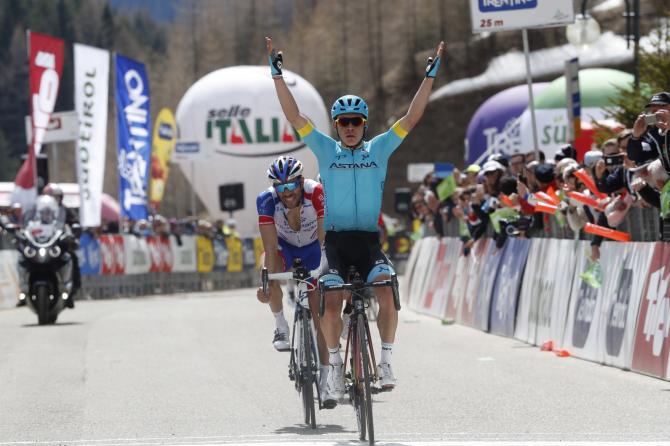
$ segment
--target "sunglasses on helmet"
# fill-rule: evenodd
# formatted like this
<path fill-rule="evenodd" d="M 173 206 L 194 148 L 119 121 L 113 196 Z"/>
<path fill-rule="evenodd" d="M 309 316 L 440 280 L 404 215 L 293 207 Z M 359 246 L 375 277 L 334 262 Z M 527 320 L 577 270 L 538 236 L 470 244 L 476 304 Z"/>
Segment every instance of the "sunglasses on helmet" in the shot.
<path fill-rule="evenodd" d="M 300 181 L 298 180 L 293 182 L 287 183 L 275 184 L 274 186 L 275 190 L 279 193 L 281 193 L 288 190 L 288 191 L 292 191 L 296 189 L 300 186 Z"/>
<path fill-rule="evenodd" d="M 351 124 L 354 127 L 358 127 L 362 125 L 366 122 L 366 119 L 365 119 L 361 117 L 339 117 L 335 119 L 336 123 L 343 127 L 346 127 Z"/>

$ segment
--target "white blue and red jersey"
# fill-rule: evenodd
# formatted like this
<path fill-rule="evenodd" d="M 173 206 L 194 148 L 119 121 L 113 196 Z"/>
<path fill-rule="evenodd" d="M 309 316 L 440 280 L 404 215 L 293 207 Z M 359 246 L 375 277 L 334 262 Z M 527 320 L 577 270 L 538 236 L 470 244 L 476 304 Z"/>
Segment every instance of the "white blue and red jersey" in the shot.
<path fill-rule="evenodd" d="M 303 183 L 303 198 L 300 213 L 300 228 L 297 232 L 290 227 L 287 216 L 288 209 L 284 205 L 274 188 L 270 187 L 259 194 L 257 198 L 257 207 L 259 218 L 259 226 L 274 225 L 277 231 L 280 252 L 285 264 L 285 270 L 290 269 L 294 258 L 300 258 L 309 270 L 316 269 L 319 265 L 321 253 L 318 237 L 318 229 L 317 220 L 324 217 L 324 196 L 322 184 L 310 179 L 305 179 Z"/>

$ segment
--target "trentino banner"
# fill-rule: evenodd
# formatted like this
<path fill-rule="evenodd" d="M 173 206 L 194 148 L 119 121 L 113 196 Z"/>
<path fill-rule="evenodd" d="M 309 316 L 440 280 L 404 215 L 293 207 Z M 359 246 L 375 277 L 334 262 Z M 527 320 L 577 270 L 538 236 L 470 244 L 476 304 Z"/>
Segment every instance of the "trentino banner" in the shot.
<path fill-rule="evenodd" d="M 75 68 L 75 107 L 79 120 L 79 132 L 77 144 L 76 157 L 77 176 L 80 189 L 80 208 L 79 212 L 81 225 L 85 227 L 96 227 L 101 225 L 101 217 L 103 184 L 106 148 L 109 69 L 109 51 L 75 43 L 73 47 Z"/>
<path fill-rule="evenodd" d="M 121 206 L 121 216 L 133 220 L 146 219 L 148 215 L 148 179 L 151 144 L 150 121 L 150 96 L 149 85 L 144 64 L 117 54 L 115 55 L 116 77 L 117 138 L 118 148 L 119 190 L 119 199 Z"/>
<path fill-rule="evenodd" d="M 169 162 L 176 144 L 177 128 L 175 118 L 171 110 L 167 108 L 162 108 L 159 113 L 154 124 L 153 141 L 151 160 L 150 195 L 150 202 L 153 209 L 157 210 L 162 200 L 169 172 Z"/>
<path fill-rule="evenodd" d="M 40 151 L 44 138 L 57 98 L 63 64 L 63 40 L 41 34 L 28 31 L 29 78 L 32 133 L 33 137 L 28 150 L 28 157 L 21 167 L 15 179 L 15 185 L 11 201 L 21 203 L 25 209 L 33 203 L 37 195 L 36 186 L 36 160 L 35 155 Z"/>

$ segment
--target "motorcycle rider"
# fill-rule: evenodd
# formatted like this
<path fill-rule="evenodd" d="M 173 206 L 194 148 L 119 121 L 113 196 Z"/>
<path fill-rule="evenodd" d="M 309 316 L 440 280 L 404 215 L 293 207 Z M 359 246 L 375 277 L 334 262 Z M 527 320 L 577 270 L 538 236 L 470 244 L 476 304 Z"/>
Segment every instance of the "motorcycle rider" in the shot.
<path fill-rule="evenodd" d="M 70 228 L 66 225 L 63 225 L 58 219 L 60 211 L 57 201 L 54 197 L 47 195 L 42 195 L 37 198 L 35 205 L 32 210 L 30 219 L 24 222 L 26 231 L 36 238 L 49 238 L 53 236 L 54 232 L 60 229 L 67 234 L 71 234 Z M 29 268 L 24 259 L 19 258 L 18 266 L 20 295 L 17 306 L 22 306 L 26 304 L 25 297 L 29 292 Z M 75 259 L 77 255 L 72 252 L 74 250 L 66 248 L 72 265 Z M 65 300 L 65 305 L 69 308 L 74 308 L 74 303 L 71 295 L 69 298 Z M 74 285 L 73 290 L 72 294 L 74 294 Z"/>

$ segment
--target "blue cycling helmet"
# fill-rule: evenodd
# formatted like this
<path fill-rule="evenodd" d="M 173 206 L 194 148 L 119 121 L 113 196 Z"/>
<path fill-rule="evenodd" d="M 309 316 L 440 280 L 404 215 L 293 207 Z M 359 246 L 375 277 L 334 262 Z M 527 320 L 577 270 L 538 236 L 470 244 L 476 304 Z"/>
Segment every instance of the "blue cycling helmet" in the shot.
<path fill-rule="evenodd" d="M 302 176 L 303 166 L 300 161 L 292 157 L 280 156 L 270 166 L 267 171 L 268 178 L 277 183 L 285 183 L 293 181 Z"/>
<path fill-rule="evenodd" d="M 357 95 L 346 95 L 337 99 L 334 103 L 331 109 L 331 116 L 334 121 L 340 114 L 352 113 L 361 114 L 366 119 L 368 119 L 368 107 L 365 101 Z"/>

